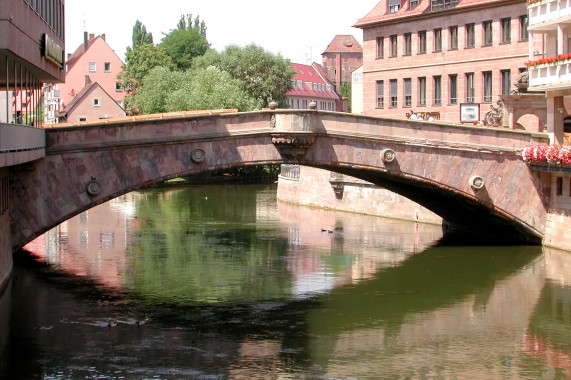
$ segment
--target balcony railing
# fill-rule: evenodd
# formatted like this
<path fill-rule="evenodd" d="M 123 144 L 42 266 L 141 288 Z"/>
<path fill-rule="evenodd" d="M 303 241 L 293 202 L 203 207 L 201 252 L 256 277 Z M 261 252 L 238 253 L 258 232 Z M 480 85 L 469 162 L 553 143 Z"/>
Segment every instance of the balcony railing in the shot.
<path fill-rule="evenodd" d="M 529 89 L 538 88 L 544 89 L 557 88 L 564 86 L 571 86 L 571 60 L 565 61 L 558 61 L 551 63 L 541 65 L 537 65 L 532 67 L 528 67 L 529 75 Z"/>
<path fill-rule="evenodd" d="M 432 0 L 431 6 L 431 10 L 434 11 L 440 11 L 446 9 L 455 7 L 460 1 L 461 0 Z"/>
<path fill-rule="evenodd" d="M 547 26 L 545 27 L 551 26 L 557 29 L 557 20 L 571 16 L 571 0 L 541 0 L 528 2 L 529 18 L 529 26 L 530 30 L 538 27 Z"/>

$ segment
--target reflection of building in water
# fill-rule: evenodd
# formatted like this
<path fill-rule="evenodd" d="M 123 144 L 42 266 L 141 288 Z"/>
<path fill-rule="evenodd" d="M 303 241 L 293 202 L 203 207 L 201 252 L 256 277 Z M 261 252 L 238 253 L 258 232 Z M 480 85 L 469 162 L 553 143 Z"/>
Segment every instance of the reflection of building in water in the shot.
<path fill-rule="evenodd" d="M 134 212 L 135 201 L 139 194 L 134 192 L 119 197 L 84 212 L 64 222 L 28 244 L 25 248 L 33 253 L 44 257 L 47 262 L 57 264 L 64 270 L 74 275 L 81 276 L 89 276 L 104 282 L 107 286 L 118 286 L 122 276 L 116 276 L 124 271 L 125 259 L 125 248 L 131 235 L 133 226 L 137 223 Z"/>
<path fill-rule="evenodd" d="M 370 278 L 381 269 L 398 265 L 411 255 L 424 250 L 441 237 L 442 232 L 440 226 L 424 224 L 420 225 L 415 223 L 364 215 L 311 208 L 278 202 L 279 217 L 287 235 L 289 244 L 288 267 L 294 277 L 293 292 L 297 295 L 308 295 L 327 291 L 339 285 L 353 283 Z M 321 255 L 315 255 L 315 250 L 332 253 Z M 409 239 L 413 234 L 415 239 Z"/>
<path fill-rule="evenodd" d="M 515 274 L 491 284 L 491 288 L 483 287 L 448 305 L 444 304 L 437 309 L 406 313 L 391 320 L 393 315 L 387 312 L 384 320 L 370 314 L 371 319 L 358 320 L 346 315 L 344 321 L 347 328 L 334 330 L 338 335 L 323 334 L 317 324 L 323 325 L 324 321 L 315 316 L 315 322 L 309 328 L 316 340 L 327 340 L 332 352 L 310 353 L 314 356 L 333 357 L 337 359 L 324 365 L 327 375 L 339 378 L 446 378 L 472 379 L 519 378 L 518 370 L 524 366 L 515 354 L 525 350 L 526 330 L 540 296 L 545 279 L 544 260 L 538 260 Z M 393 294 L 376 300 L 387 300 L 390 308 L 390 299 L 397 297 L 407 298 L 405 294 Z M 312 342 L 309 346 L 317 348 L 329 347 L 322 342 Z M 378 368 L 378 373 L 370 373 L 371 368 Z M 335 322 L 324 322 L 336 326 Z"/>

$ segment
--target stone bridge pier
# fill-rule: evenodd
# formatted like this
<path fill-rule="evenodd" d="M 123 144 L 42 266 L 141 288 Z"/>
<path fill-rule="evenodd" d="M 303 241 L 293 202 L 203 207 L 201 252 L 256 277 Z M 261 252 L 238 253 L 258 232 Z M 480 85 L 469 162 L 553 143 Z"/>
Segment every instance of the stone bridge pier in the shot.
<path fill-rule="evenodd" d="M 78 213 L 130 191 L 147 187 L 174 177 L 239 166 L 292 163 L 326 169 L 365 180 L 400 194 L 424 206 L 442 217 L 448 226 L 484 236 L 499 238 L 503 241 L 540 244 L 545 230 L 547 200 L 537 173 L 531 172 L 515 151 L 531 143 L 547 140 L 546 136 L 529 132 L 370 117 L 310 110 L 271 110 L 265 111 L 161 119 L 108 121 L 100 124 L 46 130 L 46 158 L 11 168 L 10 177 L 10 214 L 13 249 L 19 248 L 37 236 Z"/>

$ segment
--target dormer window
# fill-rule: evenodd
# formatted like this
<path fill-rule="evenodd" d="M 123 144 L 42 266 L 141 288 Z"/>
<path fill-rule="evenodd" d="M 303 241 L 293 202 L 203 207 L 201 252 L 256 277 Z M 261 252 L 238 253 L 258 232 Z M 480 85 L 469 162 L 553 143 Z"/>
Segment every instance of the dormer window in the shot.
<path fill-rule="evenodd" d="M 419 2 L 419 0 L 410 0 L 410 8 L 411 10 L 416 8 L 418 6 Z"/>
<path fill-rule="evenodd" d="M 389 0 L 389 13 L 395 13 L 400 9 L 401 5 L 401 0 Z"/>

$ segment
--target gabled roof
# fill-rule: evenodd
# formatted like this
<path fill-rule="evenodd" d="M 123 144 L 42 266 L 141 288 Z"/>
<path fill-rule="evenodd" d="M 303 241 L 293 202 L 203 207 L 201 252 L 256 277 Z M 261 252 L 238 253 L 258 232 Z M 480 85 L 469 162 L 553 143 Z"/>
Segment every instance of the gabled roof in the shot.
<path fill-rule="evenodd" d="M 458 3 L 453 7 L 443 10 L 433 12 L 431 6 L 433 0 L 419 0 L 419 4 L 414 9 L 410 9 L 410 0 L 401 0 L 401 8 L 396 12 L 392 13 L 388 13 L 388 0 L 382 0 L 364 17 L 359 20 L 353 27 L 362 28 L 375 24 L 417 15 L 423 15 L 434 14 L 435 16 L 440 14 L 444 11 L 476 6 L 491 5 L 497 4 L 497 6 L 506 3 L 506 0 L 458 0 Z M 526 0 L 521 0 L 519 1 L 525 4 Z M 509 2 L 518 2 L 517 0 Z"/>
<path fill-rule="evenodd" d="M 299 96 L 325 99 L 338 99 L 340 98 L 333 89 L 333 85 L 328 81 L 318 64 L 308 65 L 298 64 L 292 63 L 291 65 L 297 73 L 293 79 L 295 82 L 293 88 L 287 92 L 286 96 Z"/>
<path fill-rule="evenodd" d="M 105 34 L 95 37 L 89 34 L 89 39 L 86 35 L 85 39 L 87 41 L 78 46 L 78 47 L 69 57 L 66 61 L 68 71 L 70 70 L 83 54 L 87 52 L 92 45 L 99 39 L 102 39 L 105 44 L 107 44 L 105 38 Z M 113 50 L 109 47 L 110 50 L 115 54 L 117 54 Z M 87 47 L 85 46 L 87 43 Z"/>
<path fill-rule="evenodd" d="M 336 35 L 326 49 L 323 54 L 328 53 L 362 53 L 363 49 L 360 43 L 351 35 Z"/>
<path fill-rule="evenodd" d="M 83 102 L 86 97 L 97 88 L 100 88 L 106 96 L 114 102 L 118 107 L 122 109 L 122 107 L 118 104 L 113 99 L 97 82 L 90 82 L 82 89 L 58 115 L 59 117 L 64 116 L 68 114 L 76 107 Z"/>

